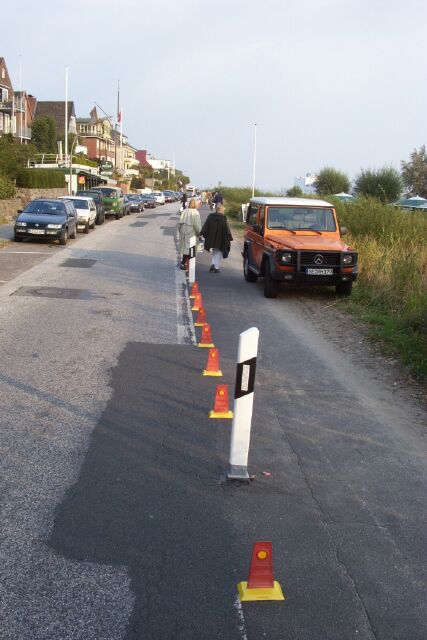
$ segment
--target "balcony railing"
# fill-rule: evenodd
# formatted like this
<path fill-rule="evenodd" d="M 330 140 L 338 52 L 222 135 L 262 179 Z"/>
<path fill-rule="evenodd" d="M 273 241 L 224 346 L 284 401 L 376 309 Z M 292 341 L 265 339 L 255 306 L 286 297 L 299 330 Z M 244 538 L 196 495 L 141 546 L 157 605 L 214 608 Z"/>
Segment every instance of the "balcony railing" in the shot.
<path fill-rule="evenodd" d="M 23 100 L 20 98 L 14 100 L 0 101 L 0 111 L 12 112 L 13 111 L 18 112 L 22 112 L 26 109 L 24 109 L 24 104 Z"/>

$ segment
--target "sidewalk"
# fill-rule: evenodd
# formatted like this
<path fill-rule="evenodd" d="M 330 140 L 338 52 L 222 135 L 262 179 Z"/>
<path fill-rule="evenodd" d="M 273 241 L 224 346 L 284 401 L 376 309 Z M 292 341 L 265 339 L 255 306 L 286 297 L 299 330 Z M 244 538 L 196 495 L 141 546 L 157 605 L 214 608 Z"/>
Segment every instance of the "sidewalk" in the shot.
<path fill-rule="evenodd" d="M 13 239 L 13 225 L 14 224 L 11 223 L 7 224 L 0 224 L 0 239 Z"/>

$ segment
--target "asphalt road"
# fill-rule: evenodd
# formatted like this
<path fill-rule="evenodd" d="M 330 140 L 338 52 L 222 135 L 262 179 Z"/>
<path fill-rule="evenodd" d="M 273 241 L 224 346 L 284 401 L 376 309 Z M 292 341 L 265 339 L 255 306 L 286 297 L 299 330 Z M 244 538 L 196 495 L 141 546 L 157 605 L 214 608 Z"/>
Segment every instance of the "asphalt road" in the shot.
<path fill-rule="evenodd" d="M 427 617 L 425 613 L 426 485 L 425 413 L 396 398 L 387 385 L 326 335 L 317 319 L 331 298 L 284 291 L 277 300 L 265 300 L 260 284 L 244 283 L 237 241 L 220 274 L 210 274 L 208 254 L 198 255 L 198 279 L 226 381 L 233 390 L 238 333 L 252 325 L 261 329 L 249 471 L 256 477 L 249 485 L 229 486 L 224 482 L 230 438 L 230 421 L 209 421 L 217 380 L 201 377 L 207 354 L 196 346 L 182 274 L 177 268 L 175 242 L 176 204 L 102 226 L 0 286 L 1 432 L 0 633 L 1 640 L 116 639 L 345 640 L 349 639 L 424 640 L 427 634 Z M 247 578 L 252 543 L 261 539 L 273 540 L 276 575 L 288 599 L 283 603 L 237 603 L 236 583 Z"/>

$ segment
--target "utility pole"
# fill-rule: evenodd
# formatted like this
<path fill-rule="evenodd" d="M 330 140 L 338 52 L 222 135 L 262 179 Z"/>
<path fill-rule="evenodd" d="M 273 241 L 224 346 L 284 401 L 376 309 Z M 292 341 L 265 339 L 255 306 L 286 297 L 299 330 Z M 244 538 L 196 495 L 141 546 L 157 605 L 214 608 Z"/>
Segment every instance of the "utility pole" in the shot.
<path fill-rule="evenodd" d="M 20 53 L 19 58 L 19 78 L 20 98 L 21 102 L 20 107 L 20 143 L 22 146 L 23 140 L 23 110 L 22 112 L 24 101 L 23 103 L 22 81 L 22 56 Z"/>
<path fill-rule="evenodd" d="M 256 163 L 257 141 L 257 123 L 254 123 L 254 134 L 253 155 L 253 174 L 252 193 L 252 197 L 254 197 L 255 193 L 255 187 L 256 167 Z"/>
<path fill-rule="evenodd" d="M 65 69 L 65 139 L 64 143 L 65 149 L 65 160 L 67 163 L 68 153 L 68 66 L 66 66 Z"/>

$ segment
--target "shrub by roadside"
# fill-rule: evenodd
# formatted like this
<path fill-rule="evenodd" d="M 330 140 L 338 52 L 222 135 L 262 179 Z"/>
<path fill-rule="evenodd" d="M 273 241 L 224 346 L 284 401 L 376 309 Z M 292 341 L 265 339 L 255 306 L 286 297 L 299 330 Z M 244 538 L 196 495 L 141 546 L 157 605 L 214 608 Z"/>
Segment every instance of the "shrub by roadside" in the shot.
<path fill-rule="evenodd" d="M 14 197 L 15 188 L 13 183 L 8 177 L 0 175 L 0 199 L 6 199 Z"/>

